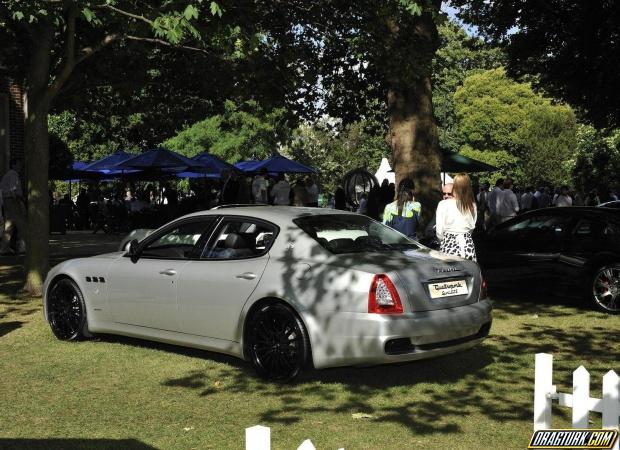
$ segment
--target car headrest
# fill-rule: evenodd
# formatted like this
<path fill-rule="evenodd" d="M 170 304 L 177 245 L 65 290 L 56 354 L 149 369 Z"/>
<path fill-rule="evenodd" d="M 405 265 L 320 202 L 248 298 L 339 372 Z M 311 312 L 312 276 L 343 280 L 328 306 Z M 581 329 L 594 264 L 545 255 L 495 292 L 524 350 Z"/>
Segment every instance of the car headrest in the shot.
<path fill-rule="evenodd" d="M 237 233 L 229 233 L 226 238 L 225 243 L 225 248 L 230 249 L 236 249 L 249 248 L 248 242 L 246 240 L 243 236 Z"/>

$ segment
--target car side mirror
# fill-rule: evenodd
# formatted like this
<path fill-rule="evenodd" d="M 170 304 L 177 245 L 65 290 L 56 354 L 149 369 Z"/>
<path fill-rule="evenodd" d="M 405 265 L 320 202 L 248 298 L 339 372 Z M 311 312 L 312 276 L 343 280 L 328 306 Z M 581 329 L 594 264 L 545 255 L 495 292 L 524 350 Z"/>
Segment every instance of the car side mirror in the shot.
<path fill-rule="evenodd" d="M 133 260 L 137 259 L 138 255 L 138 251 L 139 243 L 137 239 L 133 239 L 126 245 L 127 253 L 132 259 Z"/>

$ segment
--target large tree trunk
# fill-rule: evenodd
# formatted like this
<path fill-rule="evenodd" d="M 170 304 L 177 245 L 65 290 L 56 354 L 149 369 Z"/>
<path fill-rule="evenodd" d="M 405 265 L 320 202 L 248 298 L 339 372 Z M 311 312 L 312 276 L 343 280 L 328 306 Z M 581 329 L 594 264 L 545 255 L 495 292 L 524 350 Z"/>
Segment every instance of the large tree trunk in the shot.
<path fill-rule="evenodd" d="M 25 290 L 32 295 L 41 295 L 43 282 L 49 267 L 49 213 L 48 168 L 49 155 L 48 138 L 48 114 L 51 100 L 49 90 L 50 62 L 53 39 L 53 29 L 50 23 L 42 23 L 33 31 L 32 42 L 33 48 L 27 77 L 28 81 L 26 92 L 25 155 L 27 206 L 27 216 L 25 274 Z"/>
<path fill-rule="evenodd" d="M 437 128 L 433 113 L 430 76 L 421 79 L 413 85 L 399 88 L 395 87 L 391 88 L 388 93 L 388 109 L 390 116 L 391 144 L 393 155 L 393 160 L 397 187 L 404 178 L 411 178 L 415 184 L 414 190 L 416 198 L 423 206 L 422 214 L 426 220 L 430 219 L 440 198 L 440 159 Z"/>
<path fill-rule="evenodd" d="M 390 122 L 390 141 L 397 186 L 404 178 L 411 178 L 415 184 L 414 192 L 417 200 L 422 204 L 422 216 L 427 221 L 433 216 L 437 204 L 441 197 L 440 174 L 441 159 L 440 155 L 437 126 L 434 116 L 432 100 L 431 71 L 432 61 L 439 43 L 437 28 L 432 14 L 427 9 L 415 22 L 412 30 L 405 30 L 393 24 L 387 24 L 392 36 L 392 50 L 395 55 L 400 55 L 406 67 L 399 71 L 395 71 L 390 79 L 388 91 L 388 111 Z M 411 31 L 411 35 L 404 38 L 413 43 L 410 54 L 406 54 L 399 47 L 401 35 Z M 433 0 L 432 5 L 438 12 L 441 7 L 441 0 Z"/>

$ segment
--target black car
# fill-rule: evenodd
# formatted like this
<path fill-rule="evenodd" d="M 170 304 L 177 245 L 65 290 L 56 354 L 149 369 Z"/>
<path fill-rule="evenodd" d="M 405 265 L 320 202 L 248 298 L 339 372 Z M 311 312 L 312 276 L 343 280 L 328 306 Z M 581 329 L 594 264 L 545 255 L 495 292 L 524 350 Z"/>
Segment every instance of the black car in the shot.
<path fill-rule="evenodd" d="M 484 274 L 491 284 L 549 288 L 557 294 L 578 293 L 586 297 L 598 309 L 608 313 L 617 314 L 620 310 L 620 210 L 591 207 L 558 207 L 534 210 L 524 213 L 474 237 L 478 259 Z"/>

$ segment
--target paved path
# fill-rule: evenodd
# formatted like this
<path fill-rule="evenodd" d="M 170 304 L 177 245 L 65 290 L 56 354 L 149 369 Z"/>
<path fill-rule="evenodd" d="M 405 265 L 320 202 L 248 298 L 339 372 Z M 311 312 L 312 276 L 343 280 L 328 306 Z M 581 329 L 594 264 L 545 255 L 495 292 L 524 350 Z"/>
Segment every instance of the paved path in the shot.
<path fill-rule="evenodd" d="M 53 266 L 67 259 L 90 256 L 98 254 L 116 251 L 124 235 L 105 234 L 101 233 L 94 234 L 90 231 L 69 231 L 64 235 L 60 235 L 56 234 L 50 235 L 50 266 Z M 23 283 L 23 276 L 24 255 L 18 255 L 16 256 L 0 256 L 0 296 L 13 294 L 19 290 Z"/>

